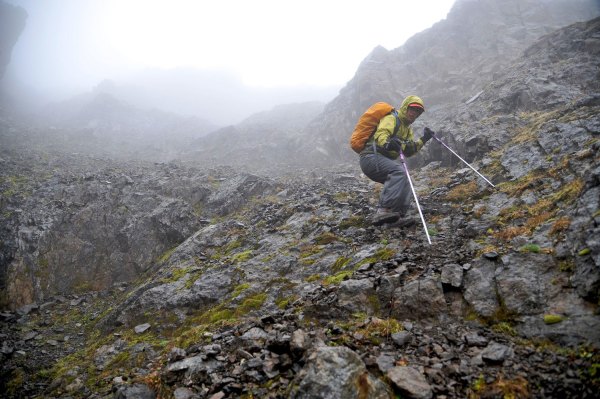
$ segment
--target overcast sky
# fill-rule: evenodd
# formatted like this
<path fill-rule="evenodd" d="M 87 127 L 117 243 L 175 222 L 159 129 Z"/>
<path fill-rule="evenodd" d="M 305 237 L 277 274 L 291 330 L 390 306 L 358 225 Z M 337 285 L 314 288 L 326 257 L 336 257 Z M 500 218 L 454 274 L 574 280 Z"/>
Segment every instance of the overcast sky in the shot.
<path fill-rule="evenodd" d="M 89 89 L 105 78 L 118 79 L 141 68 L 154 67 L 166 69 L 178 67 L 195 67 L 203 69 L 228 69 L 248 85 L 269 87 L 301 85 L 342 86 L 351 79 L 360 63 L 376 45 L 381 45 L 390 50 L 399 47 L 412 35 L 430 27 L 436 22 L 445 18 L 455 0 L 416 1 L 400 0 L 359 1 L 349 0 L 209 0 L 4 0 L 8 3 L 23 6 L 29 15 L 25 30 L 14 48 L 9 68 L 10 76 L 42 89 L 65 88 Z"/>

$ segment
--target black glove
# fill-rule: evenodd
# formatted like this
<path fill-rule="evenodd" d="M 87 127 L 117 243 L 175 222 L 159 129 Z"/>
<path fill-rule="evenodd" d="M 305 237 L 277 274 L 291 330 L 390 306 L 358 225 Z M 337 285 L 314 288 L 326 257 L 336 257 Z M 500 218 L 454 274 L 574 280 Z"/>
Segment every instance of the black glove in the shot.
<path fill-rule="evenodd" d="M 435 135 L 434 131 L 433 131 L 427 127 L 425 127 L 424 130 L 422 138 L 423 144 L 424 144 L 428 141 Z"/>
<path fill-rule="evenodd" d="M 383 146 L 384 150 L 389 152 L 391 151 L 400 153 L 402 147 L 401 144 L 400 140 L 396 137 L 391 137 L 388 142 Z"/>

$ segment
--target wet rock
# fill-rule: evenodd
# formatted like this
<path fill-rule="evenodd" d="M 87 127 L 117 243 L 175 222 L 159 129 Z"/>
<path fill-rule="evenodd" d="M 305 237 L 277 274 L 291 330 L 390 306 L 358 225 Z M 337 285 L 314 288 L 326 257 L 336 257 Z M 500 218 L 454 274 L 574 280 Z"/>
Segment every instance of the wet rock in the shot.
<path fill-rule="evenodd" d="M 293 332 L 291 337 L 290 346 L 291 352 L 298 356 L 303 353 L 310 348 L 312 344 L 312 340 L 304 330 L 298 329 Z"/>
<path fill-rule="evenodd" d="M 373 283 L 367 279 L 357 280 L 350 279 L 340 283 L 338 294 L 338 302 L 340 307 L 350 313 L 364 312 L 368 315 L 374 314 L 379 305 Z"/>
<path fill-rule="evenodd" d="M 376 363 L 378 368 L 381 372 L 385 374 L 386 372 L 395 366 L 395 357 L 391 354 L 383 353 L 376 358 Z"/>
<path fill-rule="evenodd" d="M 472 267 L 465 273 L 463 284 L 464 288 L 463 294 L 465 299 L 474 309 L 479 314 L 488 317 L 493 315 L 498 307 L 498 303 L 495 290 L 495 285 L 494 281 L 496 268 L 494 264 L 488 260 L 478 259 L 472 263 Z"/>
<path fill-rule="evenodd" d="M 140 325 L 135 326 L 134 330 L 136 334 L 141 334 L 145 332 L 150 329 L 151 325 L 149 323 L 145 323 Z"/>
<path fill-rule="evenodd" d="M 115 399 L 156 399 L 156 394 L 151 388 L 144 384 L 135 384 L 130 386 L 123 386 L 118 388 L 114 395 Z"/>
<path fill-rule="evenodd" d="M 463 267 L 458 264 L 448 264 L 443 266 L 441 276 L 441 281 L 443 284 L 447 284 L 453 287 L 458 288 L 462 287 L 463 271 Z"/>
<path fill-rule="evenodd" d="M 181 387 L 178 387 L 173 393 L 173 395 L 174 399 L 194 399 L 199 398 L 199 396 L 195 394 L 195 392 L 190 389 Z"/>
<path fill-rule="evenodd" d="M 407 331 L 399 331 L 401 332 L 393 333 L 391 337 L 395 344 L 401 347 L 411 343 L 412 339 L 412 335 Z"/>
<path fill-rule="evenodd" d="M 446 305 L 441 284 L 437 279 L 430 277 L 423 278 L 410 282 L 399 288 L 394 293 L 394 301 L 392 310 L 392 314 L 399 319 L 409 319 L 413 320 L 421 318 L 427 319 L 428 318 L 443 318 L 446 312 Z"/>
<path fill-rule="evenodd" d="M 487 338 L 480 335 L 476 333 L 472 333 L 470 334 L 466 334 L 464 338 L 466 342 L 469 346 L 485 346 L 487 345 L 489 341 Z"/>
<path fill-rule="evenodd" d="M 297 387 L 292 393 L 291 397 L 296 399 L 307 398 L 316 399 L 320 398 L 343 399 L 357 399 L 361 397 L 378 398 L 389 398 L 390 393 L 382 382 L 372 376 L 368 373 L 364 364 L 356 353 L 345 347 L 319 347 L 308 357 L 306 366 L 297 376 Z"/>
<path fill-rule="evenodd" d="M 432 388 L 421 373 L 416 369 L 412 367 L 402 366 L 397 366 L 388 371 L 386 375 L 398 390 L 405 396 L 412 399 L 429 399 L 433 397 Z"/>
<path fill-rule="evenodd" d="M 481 358 L 485 361 L 489 363 L 501 363 L 512 356 L 513 352 L 511 348 L 505 345 L 493 342 L 492 341 L 481 353 Z"/>
<path fill-rule="evenodd" d="M 168 361 L 173 362 L 178 361 L 184 359 L 186 355 L 186 351 L 183 349 L 175 347 L 171 349 L 168 356 Z"/>

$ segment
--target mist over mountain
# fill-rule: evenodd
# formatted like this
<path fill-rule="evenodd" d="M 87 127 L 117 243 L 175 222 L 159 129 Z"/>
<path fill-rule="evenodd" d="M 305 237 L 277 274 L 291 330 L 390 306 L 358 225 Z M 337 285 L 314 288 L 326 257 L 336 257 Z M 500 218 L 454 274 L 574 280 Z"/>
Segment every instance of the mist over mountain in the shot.
<path fill-rule="evenodd" d="M 301 101 L 269 107 L 231 123 L 215 124 L 210 120 L 153 109 L 156 93 L 145 92 L 151 100 L 144 106 L 140 88 L 107 81 L 91 91 L 24 118 L 9 107 L 0 110 L 0 390 L 6 397 L 103 398 L 426 398 L 596 398 L 600 389 L 600 83 L 600 3 L 587 0 L 458 0 L 447 18 L 393 50 L 376 47 L 361 64 L 353 77 L 332 101 Z M 424 97 L 426 110 L 414 127 L 418 137 L 425 125 L 490 181 L 485 181 L 434 139 L 407 164 L 422 213 L 412 206 L 406 226 L 374 226 L 370 222 L 381 186 L 363 176 L 347 140 L 358 117 L 375 100 L 398 104 L 408 93 Z M 225 79 L 207 88 L 228 87 Z"/>
<path fill-rule="evenodd" d="M 45 113 L 49 107 L 52 111 L 64 103 L 81 107 L 75 103 L 87 101 L 92 94 L 103 93 L 108 94 L 118 100 L 141 110 L 156 110 L 182 116 L 183 118 L 194 117 L 204 120 L 215 126 L 221 126 L 235 124 L 255 113 L 270 109 L 281 104 L 312 101 L 327 102 L 336 96 L 339 90 L 338 86 L 324 87 L 296 86 L 267 88 L 247 86 L 234 74 L 216 70 L 202 70 L 190 68 L 179 68 L 170 70 L 150 69 L 142 70 L 119 78 L 102 80 L 88 92 L 58 100 L 49 93 L 43 93 L 22 83 L 10 80 L 3 81 L 0 85 L 3 89 L 3 96 L 12 98 L 12 104 L 6 104 L 21 112 Z"/>
<path fill-rule="evenodd" d="M 293 87 L 263 88 L 244 85 L 235 75 L 220 71 L 207 71 L 180 68 L 169 70 L 147 69 L 120 81 L 105 81 L 100 83 L 96 90 L 108 93 L 121 100 L 143 109 L 153 108 L 186 116 L 196 116 L 221 126 L 236 124 L 252 114 L 270 109 L 281 104 L 310 101 L 328 102 L 339 92 L 339 87 Z"/>

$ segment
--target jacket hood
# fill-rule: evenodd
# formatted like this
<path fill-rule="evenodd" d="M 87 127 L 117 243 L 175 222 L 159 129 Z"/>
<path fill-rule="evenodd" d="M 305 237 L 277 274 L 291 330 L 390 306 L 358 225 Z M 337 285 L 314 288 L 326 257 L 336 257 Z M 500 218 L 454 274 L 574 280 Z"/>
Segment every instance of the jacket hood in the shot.
<path fill-rule="evenodd" d="M 399 117 L 403 118 L 404 119 L 406 115 L 406 114 L 409 104 L 413 103 L 417 103 L 421 105 L 425 109 L 423 100 L 419 97 L 414 95 L 408 95 L 403 101 L 399 109 L 398 110 Z"/>

